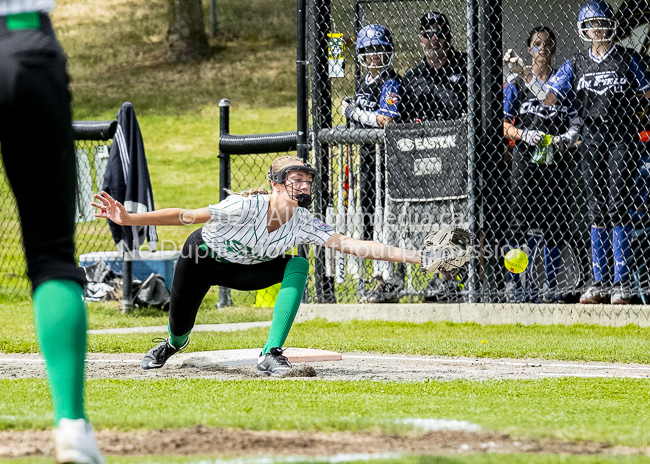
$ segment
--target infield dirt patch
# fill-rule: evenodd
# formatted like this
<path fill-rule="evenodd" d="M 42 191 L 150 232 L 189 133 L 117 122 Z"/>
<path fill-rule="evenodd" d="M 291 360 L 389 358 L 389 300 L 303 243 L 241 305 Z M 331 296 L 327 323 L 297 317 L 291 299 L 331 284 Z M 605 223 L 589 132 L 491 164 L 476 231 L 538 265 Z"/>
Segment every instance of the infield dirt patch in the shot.
<path fill-rule="evenodd" d="M 102 451 L 108 456 L 165 455 L 211 455 L 228 457 L 274 455 L 324 456 L 345 453 L 399 453 L 411 455 L 448 455 L 462 453 L 539 453 L 580 455 L 593 454 L 641 454 L 650 455 L 650 449 L 615 446 L 601 442 L 565 442 L 547 439 L 538 440 L 513 438 L 508 435 L 493 432 L 479 433 L 450 431 L 430 432 L 419 434 L 392 434 L 369 432 L 358 433 L 344 432 L 251 431 L 247 430 L 198 427 L 166 430 L 119 432 L 104 430 L 97 432 L 97 440 Z M 5 458 L 52 455 L 51 431 L 0 431 L 0 457 Z"/>
<path fill-rule="evenodd" d="M 617 363 L 561 361 L 534 359 L 499 359 L 433 356 L 417 356 L 362 353 L 344 353 L 342 361 L 296 364 L 290 377 L 327 380 L 423 381 L 429 379 L 442 381 L 447 380 L 520 380 L 556 377 L 632 378 L 650 379 L 650 365 Z M 140 368 L 141 353 L 110 354 L 89 353 L 87 357 L 87 377 L 92 380 L 101 378 L 151 380 L 171 378 L 205 378 L 219 380 L 242 380 L 263 378 L 254 372 L 256 359 L 249 365 L 221 365 L 203 357 L 202 353 L 184 353 L 185 360 L 178 365 L 173 358 L 161 369 L 144 370 Z M 0 379 L 35 378 L 44 378 L 46 371 L 38 354 L 0 354 Z"/>

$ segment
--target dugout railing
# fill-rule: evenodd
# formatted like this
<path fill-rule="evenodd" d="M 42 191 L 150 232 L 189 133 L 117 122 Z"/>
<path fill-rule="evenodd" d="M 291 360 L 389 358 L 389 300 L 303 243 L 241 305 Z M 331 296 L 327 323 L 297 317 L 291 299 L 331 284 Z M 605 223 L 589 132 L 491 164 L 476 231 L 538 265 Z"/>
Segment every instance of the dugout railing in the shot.
<path fill-rule="evenodd" d="M 76 226 L 75 230 L 76 256 L 90 252 L 115 250 L 115 245 L 107 223 L 94 217 L 94 209 L 90 205 L 93 193 L 100 190 L 112 141 L 117 125 L 117 121 L 74 121 L 73 126 L 78 174 L 76 205 Z M 25 297 L 29 295 L 30 287 L 26 274 L 26 266 L 23 250 L 19 218 L 14 195 L 9 185 L 3 165 L 0 169 L 0 230 L 2 230 L 2 243 L 0 247 L 0 294 L 6 297 Z"/>

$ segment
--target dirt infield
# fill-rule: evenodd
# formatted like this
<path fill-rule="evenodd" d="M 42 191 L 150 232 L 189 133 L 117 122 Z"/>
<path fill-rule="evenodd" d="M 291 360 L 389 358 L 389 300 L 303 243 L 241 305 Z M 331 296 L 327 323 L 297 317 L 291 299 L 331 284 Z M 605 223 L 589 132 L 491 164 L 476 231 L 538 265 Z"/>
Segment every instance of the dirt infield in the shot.
<path fill-rule="evenodd" d="M 437 380 L 459 380 L 535 379 L 553 377 L 595 377 L 650 378 L 650 365 L 611 363 L 554 361 L 535 359 L 500 359 L 433 357 L 360 353 L 345 353 L 342 361 L 309 363 L 310 369 L 303 369 L 298 366 L 292 378 L 304 374 L 303 378 L 315 378 L 327 380 L 423 381 L 428 379 Z M 89 354 L 87 365 L 88 378 L 156 379 L 171 378 L 205 378 L 223 380 L 261 378 L 255 373 L 253 365 L 224 365 L 213 362 L 200 353 L 186 353 L 182 363 L 170 364 L 160 369 L 143 371 L 139 365 L 142 354 Z M 41 378 L 45 376 L 43 365 L 38 355 L 1 354 L 0 359 L 0 378 L 6 379 L 27 378 Z"/>
<path fill-rule="evenodd" d="M 98 443 L 103 452 L 109 456 L 162 455 L 210 455 L 231 457 L 271 455 L 300 456 L 324 456 L 345 453 L 398 453 L 412 455 L 449 455 L 461 453 L 539 453 L 580 455 L 595 454 L 613 455 L 630 454 L 650 455 L 650 448 L 630 448 L 598 442 L 564 442 L 553 440 L 516 439 L 500 433 L 478 433 L 450 431 L 405 435 L 392 434 L 337 432 L 329 434 L 320 432 L 271 431 L 267 432 L 198 427 L 168 430 L 124 432 L 104 430 L 97 433 Z M 48 456 L 52 454 L 51 433 L 47 431 L 28 431 L 22 432 L 0 431 L 0 458 L 38 456 Z"/>

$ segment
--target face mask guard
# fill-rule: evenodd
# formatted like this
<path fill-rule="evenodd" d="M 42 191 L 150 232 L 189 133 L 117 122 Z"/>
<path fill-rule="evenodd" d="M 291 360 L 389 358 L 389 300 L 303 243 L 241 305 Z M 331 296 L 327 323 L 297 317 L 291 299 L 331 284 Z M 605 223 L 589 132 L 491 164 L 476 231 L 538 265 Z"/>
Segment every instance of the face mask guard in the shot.
<path fill-rule="evenodd" d="M 280 184 L 285 184 L 288 179 L 287 178 L 288 173 L 295 171 L 307 173 L 312 175 L 312 179 L 316 177 L 316 170 L 306 163 L 303 165 L 292 165 L 286 166 L 277 172 L 273 172 L 271 167 L 269 170 L 268 175 L 269 181 Z M 311 194 L 306 194 L 302 193 L 295 195 L 292 193 L 296 190 L 292 188 L 290 193 L 288 188 L 287 193 L 291 199 L 298 202 L 298 206 L 305 208 L 308 208 L 312 202 Z M 307 181 L 311 183 L 312 181 Z"/>

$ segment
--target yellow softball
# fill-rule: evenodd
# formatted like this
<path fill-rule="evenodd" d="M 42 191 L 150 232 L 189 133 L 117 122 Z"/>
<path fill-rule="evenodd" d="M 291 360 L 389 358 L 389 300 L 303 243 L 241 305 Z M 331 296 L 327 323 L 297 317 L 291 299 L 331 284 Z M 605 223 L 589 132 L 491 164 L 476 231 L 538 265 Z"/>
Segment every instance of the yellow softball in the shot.
<path fill-rule="evenodd" d="M 545 134 L 539 144 L 540 148 L 541 147 L 549 146 L 551 144 L 552 140 L 552 135 L 548 134 Z"/>
<path fill-rule="evenodd" d="M 507 269 L 511 272 L 515 273 L 519 273 L 523 272 L 526 268 L 528 264 L 528 257 L 522 250 L 518 249 L 511 249 L 505 256 L 504 260 L 504 264 Z"/>

